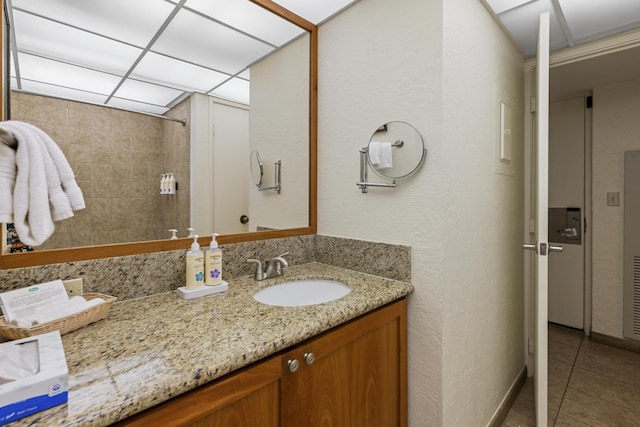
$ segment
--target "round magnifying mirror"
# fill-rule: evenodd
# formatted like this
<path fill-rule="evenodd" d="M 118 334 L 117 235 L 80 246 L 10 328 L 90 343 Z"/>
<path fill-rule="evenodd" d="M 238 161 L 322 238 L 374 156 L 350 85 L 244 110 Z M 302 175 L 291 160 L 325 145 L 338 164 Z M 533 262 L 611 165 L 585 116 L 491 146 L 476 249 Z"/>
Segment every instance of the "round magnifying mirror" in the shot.
<path fill-rule="evenodd" d="M 367 158 L 369 165 L 376 174 L 384 178 L 396 180 L 408 177 L 416 173 L 424 163 L 427 154 L 423 139 L 418 130 L 408 123 L 400 121 L 391 121 L 381 126 L 373 133 L 368 146 Z"/>
<path fill-rule="evenodd" d="M 252 178 L 255 185 L 259 188 L 261 188 L 263 179 L 263 165 L 260 154 L 257 150 L 253 150 L 250 155 L 250 166 Z"/>

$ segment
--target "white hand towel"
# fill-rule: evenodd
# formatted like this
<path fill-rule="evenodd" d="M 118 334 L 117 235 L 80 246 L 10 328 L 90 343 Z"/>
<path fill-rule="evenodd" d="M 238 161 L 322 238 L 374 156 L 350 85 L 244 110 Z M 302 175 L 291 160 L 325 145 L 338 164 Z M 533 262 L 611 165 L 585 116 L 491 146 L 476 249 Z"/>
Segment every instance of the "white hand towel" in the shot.
<path fill-rule="evenodd" d="M 369 143 L 369 155 L 372 165 L 377 169 L 384 169 L 393 167 L 392 154 L 392 144 L 388 142 L 377 142 L 373 141 Z"/>
<path fill-rule="evenodd" d="M 374 167 L 379 165 L 380 163 L 380 142 L 372 141 L 369 144 L 369 158 L 371 163 Z"/>
<path fill-rule="evenodd" d="M 0 223 L 13 223 L 13 195 L 16 173 L 16 151 L 5 145 L 0 142 Z"/>
<path fill-rule="evenodd" d="M 75 180 L 74 174 L 62 152 L 57 145 L 45 132 L 30 124 L 18 121 L 6 121 L 0 123 L 0 127 L 14 135 L 18 143 L 15 160 L 17 170 L 13 192 L 13 220 L 15 227 L 21 242 L 31 246 L 39 246 L 50 237 L 55 228 L 53 221 L 69 218 L 73 216 L 73 211 L 85 208 L 83 195 Z M 4 198 L 2 191 L 2 173 L 0 170 L 0 203 Z M 0 210 L 0 215 L 7 209 Z"/>
<path fill-rule="evenodd" d="M 37 127 L 27 123 L 22 123 L 33 130 L 44 144 L 58 171 L 64 191 L 68 198 L 71 206 L 74 211 L 80 210 L 85 208 L 85 204 L 82 192 L 75 180 L 75 176 L 64 154 L 55 142 L 47 134 Z"/>
<path fill-rule="evenodd" d="M 16 153 L 17 172 L 13 194 L 13 221 L 20 240 L 30 246 L 39 246 L 51 236 L 55 228 L 50 211 L 48 193 L 48 189 L 42 152 L 38 144 L 33 142 L 28 131 L 24 126 L 16 125 L 17 122 L 8 121 L 1 124 L 4 129 L 12 133 L 16 138 L 18 142 Z"/>
<path fill-rule="evenodd" d="M 30 135 L 30 144 L 36 146 L 41 150 L 45 168 L 45 172 L 48 190 L 48 194 L 51 210 L 51 214 L 53 221 L 57 221 L 69 218 L 74 216 L 69 199 L 63 190 L 60 176 L 53 159 L 48 150 L 43 137 L 44 133 L 38 129 L 29 125 L 25 129 Z"/>

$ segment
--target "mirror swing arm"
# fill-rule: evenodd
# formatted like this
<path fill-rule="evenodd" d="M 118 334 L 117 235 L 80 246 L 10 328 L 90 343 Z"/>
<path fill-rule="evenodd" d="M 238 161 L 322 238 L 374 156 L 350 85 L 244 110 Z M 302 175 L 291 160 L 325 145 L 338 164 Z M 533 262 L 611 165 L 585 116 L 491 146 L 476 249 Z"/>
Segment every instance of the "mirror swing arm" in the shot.
<path fill-rule="evenodd" d="M 258 191 L 275 190 L 276 190 L 278 194 L 281 194 L 281 161 L 279 158 L 274 164 L 275 171 L 274 172 L 274 186 L 270 187 L 262 188 L 263 187 L 258 187 Z"/>
<path fill-rule="evenodd" d="M 394 178 L 391 183 L 378 183 L 368 182 L 368 166 L 369 151 L 368 147 L 364 147 L 359 150 L 360 156 L 360 180 L 355 184 L 360 188 L 363 194 L 368 192 L 368 187 L 380 187 L 393 188 L 397 187 L 396 181 Z M 401 143 L 403 141 L 398 141 Z"/>

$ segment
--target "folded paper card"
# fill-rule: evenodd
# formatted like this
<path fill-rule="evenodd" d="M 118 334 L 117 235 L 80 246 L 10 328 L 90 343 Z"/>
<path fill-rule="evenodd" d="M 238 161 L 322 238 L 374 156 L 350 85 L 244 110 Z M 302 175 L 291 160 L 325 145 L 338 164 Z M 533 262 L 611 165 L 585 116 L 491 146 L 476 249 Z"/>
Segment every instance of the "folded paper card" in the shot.
<path fill-rule="evenodd" d="M 6 292 L 0 294 L 0 306 L 7 322 L 8 323 L 25 316 L 30 316 L 38 312 L 41 307 L 50 304 L 66 301 L 69 299 L 62 281 L 60 280 L 53 281 L 27 287 Z"/>
<path fill-rule="evenodd" d="M 18 340 L 0 343 L 0 426 L 63 403 L 68 401 L 68 370 L 59 330 L 48 333 Z"/>

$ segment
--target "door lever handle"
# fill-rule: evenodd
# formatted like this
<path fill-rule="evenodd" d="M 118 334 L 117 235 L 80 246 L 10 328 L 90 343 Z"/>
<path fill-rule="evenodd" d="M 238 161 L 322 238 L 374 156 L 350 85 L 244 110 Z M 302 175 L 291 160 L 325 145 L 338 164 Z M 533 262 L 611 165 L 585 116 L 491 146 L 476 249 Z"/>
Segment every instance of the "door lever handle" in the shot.
<path fill-rule="evenodd" d="M 557 246 L 549 245 L 549 252 L 563 252 L 563 247 L 561 246 Z"/>
<path fill-rule="evenodd" d="M 523 244 L 523 249 L 528 250 L 532 250 L 536 252 L 537 254 L 537 242 L 533 244 Z"/>

